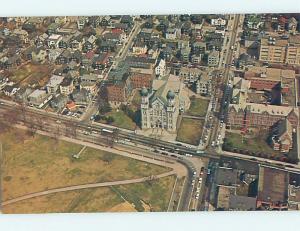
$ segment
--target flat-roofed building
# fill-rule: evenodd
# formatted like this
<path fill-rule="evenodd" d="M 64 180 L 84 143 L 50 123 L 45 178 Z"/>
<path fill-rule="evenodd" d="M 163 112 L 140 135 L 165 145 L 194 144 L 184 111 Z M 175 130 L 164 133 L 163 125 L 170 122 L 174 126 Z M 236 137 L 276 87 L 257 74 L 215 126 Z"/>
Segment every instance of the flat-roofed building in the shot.
<path fill-rule="evenodd" d="M 130 81 L 133 89 L 141 89 L 144 87 L 148 88 L 147 89 L 151 88 L 154 77 L 154 73 L 152 69 L 136 68 L 131 68 L 130 71 Z"/>
<path fill-rule="evenodd" d="M 288 187 L 289 179 L 288 172 L 284 171 L 274 168 L 263 166 L 261 166 L 259 171 L 258 190 L 257 203 L 257 207 L 262 209 L 269 210 L 287 210 L 288 206 Z"/>
<path fill-rule="evenodd" d="M 300 38 L 299 34 L 294 36 L 290 36 L 288 39 L 276 38 L 277 37 L 262 38 L 260 41 L 259 56 L 259 60 L 261 61 L 273 63 L 285 63 L 294 65 L 295 64 L 300 64 Z"/>

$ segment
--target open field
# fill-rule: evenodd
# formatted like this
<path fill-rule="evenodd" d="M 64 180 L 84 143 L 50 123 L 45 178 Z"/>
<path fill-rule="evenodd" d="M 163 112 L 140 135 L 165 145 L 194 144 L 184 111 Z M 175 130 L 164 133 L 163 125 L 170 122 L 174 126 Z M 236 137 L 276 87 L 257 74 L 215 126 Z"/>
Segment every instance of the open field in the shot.
<path fill-rule="evenodd" d="M 176 140 L 182 142 L 194 145 L 198 145 L 199 141 L 201 137 L 204 124 L 204 120 L 200 120 L 188 118 L 183 118 L 180 125 L 177 135 Z"/>
<path fill-rule="evenodd" d="M 106 116 L 112 116 L 114 119 L 114 123 L 113 121 L 112 125 L 122 128 L 132 130 L 134 130 L 136 126 L 136 124 L 121 110 L 115 111 L 117 110 L 113 110 L 110 112 L 106 113 Z"/>
<path fill-rule="evenodd" d="M 10 73 L 10 80 L 20 84 L 22 86 L 37 84 L 40 86 L 44 85 L 47 80 L 48 82 L 49 75 L 52 71 L 54 67 L 48 66 L 50 65 L 36 64 L 29 63 L 23 66 L 22 66 L 18 69 Z"/>
<path fill-rule="evenodd" d="M 63 192 L 41 197 L 34 198 L 4 206 L 3 211 L 5 213 L 43 213 L 66 212 L 123 212 L 146 211 L 150 211 L 150 207 L 155 211 L 165 211 L 168 205 L 174 182 L 175 177 L 171 176 L 155 180 L 151 183 L 140 183 L 114 187 L 107 187 L 92 189 L 86 189 L 67 192 Z"/>
<path fill-rule="evenodd" d="M 167 211 L 169 202 L 172 192 L 176 177 L 174 176 L 166 177 L 154 180 L 150 182 L 139 183 L 135 184 L 125 185 L 114 187 L 115 190 L 121 195 L 129 202 L 134 204 L 135 209 L 138 211 L 145 211 L 145 206 L 143 203 L 149 206 L 151 211 L 157 211 L 155 212 L 163 211 Z"/>
<path fill-rule="evenodd" d="M 223 148 L 225 150 L 243 153 L 248 154 L 255 156 L 261 156 L 267 158 L 280 160 L 294 163 L 298 163 L 298 158 L 296 142 L 294 144 L 292 150 L 285 154 L 279 151 L 275 151 L 267 142 L 268 133 L 265 131 L 261 131 L 253 136 L 249 137 L 244 137 L 242 138 L 241 134 L 229 132 L 226 132 Z M 297 140 L 295 133 L 293 136 L 293 140 Z"/>
<path fill-rule="evenodd" d="M 194 116 L 198 116 L 202 117 L 206 115 L 209 103 L 209 100 L 207 99 L 191 97 L 191 104 L 189 110 L 187 112 L 188 115 Z"/>
<path fill-rule="evenodd" d="M 262 134 L 248 139 L 249 138 L 242 138 L 242 136 L 241 134 L 226 132 L 226 136 L 225 134 L 227 144 L 228 143 L 233 145 L 232 146 L 238 149 L 242 149 L 247 150 L 254 152 L 258 152 L 271 153 L 269 154 L 275 153 L 279 153 L 275 151 L 267 144 L 266 139 L 267 139 L 266 134 Z"/>
<path fill-rule="evenodd" d="M 58 193 L 54 194 L 30 199 L 5 206 L 4 205 L 3 212 L 6 213 L 43 213 L 66 212 L 89 212 L 108 211 L 112 208 L 122 203 L 124 201 L 109 188 L 100 188 L 96 189 L 88 189 L 66 192 Z"/>
<path fill-rule="evenodd" d="M 3 184 L 3 201 L 30 193 L 41 191 L 53 188 L 64 187 L 73 185 L 138 178 L 146 176 L 159 174 L 167 171 L 170 169 L 140 161 L 99 150 L 87 148 L 82 152 L 79 159 L 75 159 L 71 156 L 78 153 L 83 147 L 75 144 L 53 139 L 45 136 L 37 135 L 34 137 L 28 135 L 25 131 L 15 129 L 0 136 L 3 146 L 4 165 Z"/>

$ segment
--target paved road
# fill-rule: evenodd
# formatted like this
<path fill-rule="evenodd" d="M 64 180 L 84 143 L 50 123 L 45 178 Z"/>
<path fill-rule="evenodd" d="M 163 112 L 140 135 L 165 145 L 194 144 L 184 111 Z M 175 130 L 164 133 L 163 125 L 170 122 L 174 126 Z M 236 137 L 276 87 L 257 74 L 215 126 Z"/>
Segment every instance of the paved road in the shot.
<path fill-rule="evenodd" d="M 47 195 L 61 192 L 65 192 L 77 190 L 93 188 L 104 187 L 112 186 L 129 184 L 145 182 L 151 180 L 152 175 L 147 177 L 139 178 L 138 179 L 134 179 L 119 181 L 108 182 L 96 183 L 77 185 L 65 187 L 52 189 L 34 193 L 29 194 L 12 199 L 2 202 L 2 206 L 4 206 L 15 203 L 21 201 L 33 198 Z M 156 179 L 165 177 L 176 174 L 174 173 L 176 172 L 172 170 L 172 171 L 158 175 L 154 175 L 152 179 Z"/>

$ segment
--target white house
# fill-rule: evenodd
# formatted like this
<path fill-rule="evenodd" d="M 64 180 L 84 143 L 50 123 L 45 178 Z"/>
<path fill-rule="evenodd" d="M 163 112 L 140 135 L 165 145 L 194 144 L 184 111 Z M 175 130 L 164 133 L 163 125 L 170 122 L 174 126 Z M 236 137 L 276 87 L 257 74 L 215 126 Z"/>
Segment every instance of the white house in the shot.
<path fill-rule="evenodd" d="M 164 59 L 161 59 L 157 64 L 155 68 L 155 73 L 157 77 L 160 77 L 165 76 L 166 72 L 166 63 Z"/>
<path fill-rule="evenodd" d="M 226 20 L 220 17 L 218 18 L 211 19 L 211 25 L 216 26 L 225 26 L 226 24 Z"/>
<path fill-rule="evenodd" d="M 61 35 L 55 34 L 53 34 L 49 36 L 48 41 L 48 47 L 51 48 L 57 48 L 59 47 L 59 43 L 62 39 L 63 37 Z"/>

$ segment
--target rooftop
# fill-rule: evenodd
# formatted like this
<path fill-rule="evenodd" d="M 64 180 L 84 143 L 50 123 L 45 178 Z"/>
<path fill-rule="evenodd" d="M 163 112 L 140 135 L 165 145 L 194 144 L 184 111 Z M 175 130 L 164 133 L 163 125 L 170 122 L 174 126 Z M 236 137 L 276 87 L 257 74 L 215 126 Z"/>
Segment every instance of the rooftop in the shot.
<path fill-rule="evenodd" d="M 259 173 L 258 194 L 258 200 L 266 202 L 283 202 L 287 201 L 288 191 L 287 192 L 288 186 L 288 173 L 284 171 L 275 168 L 271 168 L 263 166 L 261 166 L 260 169 Z"/>

